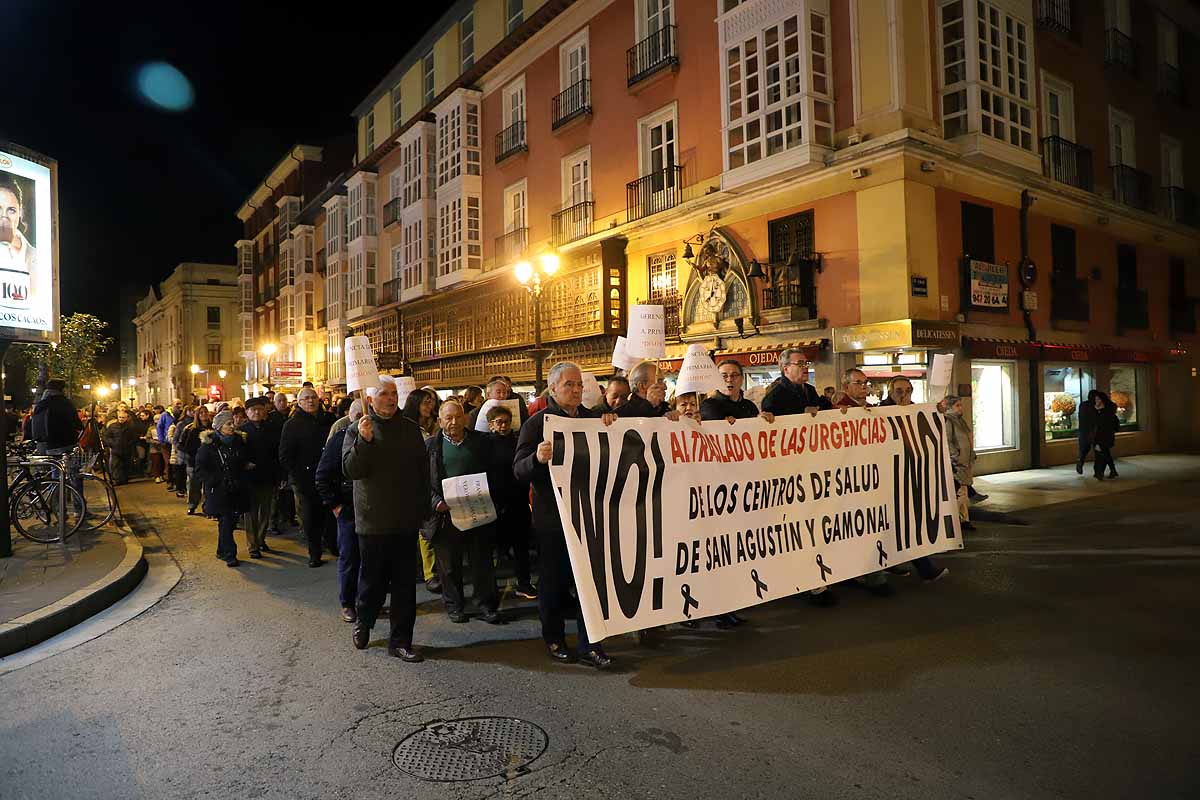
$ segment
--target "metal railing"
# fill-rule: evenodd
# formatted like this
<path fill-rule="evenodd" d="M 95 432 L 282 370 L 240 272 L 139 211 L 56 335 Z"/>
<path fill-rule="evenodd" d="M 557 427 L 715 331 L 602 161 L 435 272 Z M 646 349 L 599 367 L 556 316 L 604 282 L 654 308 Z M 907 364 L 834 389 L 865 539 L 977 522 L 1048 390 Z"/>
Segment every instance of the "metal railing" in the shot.
<path fill-rule="evenodd" d="M 677 65 L 679 60 L 675 45 L 676 39 L 676 26 L 670 24 L 639 42 L 626 52 L 627 72 L 627 87 L 633 85 L 666 67 Z"/>
<path fill-rule="evenodd" d="M 559 246 L 591 235 L 593 231 L 594 211 L 594 201 L 583 201 L 562 210 L 552 215 L 552 233 L 554 245 Z"/>
<path fill-rule="evenodd" d="M 401 197 L 396 197 L 384 204 L 383 211 L 383 226 L 385 229 L 392 224 L 399 222 L 402 202 Z"/>
<path fill-rule="evenodd" d="M 1089 293 L 1089 286 L 1088 282 L 1073 275 L 1053 274 L 1051 278 L 1051 317 L 1055 320 L 1088 321 L 1090 316 Z"/>
<path fill-rule="evenodd" d="M 552 99 L 552 129 L 557 129 L 568 122 L 579 117 L 591 114 L 592 110 L 591 104 L 590 79 L 583 79 L 570 86 Z"/>
<path fill-rule="evenodd" d="M 1046 176 L 1056 181 L 1089 191 L 1093 191 L 1092 153 L 1090 149 L 1058 136 L 1049 136 L 1042 139 L 1043 172 Z"/>
<path fill-rule="evenodd" d="M 1182 74 L 1178 67 L 1165 63 L 1159 63 L 1158 68 L 1158 92 L 1162 95 L 1181 103 L 1183 98 Z"/>
<path fill-rule="evenodd" d="M 682 201 L 682 168 L 676 164 L 653 172 L 627 184 L 627 220 L 631 222 L 666 210 L 676 206 Z"/>
<path fill-rule="evenodd" d="M 1130 36 L 1113 27 L 1105 31 L 1106 50 L 1105 57 L 1106 63 L 1118 66 L 1126 70 L 1132 75 L 1137 75 L 1137 53 L 1136 44 Z"/>
<path fill-rule="evenodd" d="M 1147 173 L 1126 165 L 1114 165 L 1111 167 L 1113 188 L 1113 197 L 1115 201 L 1134 208 L 1147 211 L 1152 210 L 1152 177 Z"/>
<path fill-rule="evenodd" d="M 1148 294 L 1146 290 L 1140 289 L 1117 288 L 1117 322 L 1119 330 L 1134 329 L 1147 329 L 1149 325 L 1148 302 Z"/>
<path fill-rule="evenodd" d="M 502 266 L 516 261 L 527 253 L 529 230 L 525 227 L 515 229 L 495 239 L 497 265 Z"/>
<path fill-rule="evenodd" d="M 499 163 L 510 156 L 520 152 L 528 152 L 528 147 L 526 137 L 526 124 L 524 120 L 518 120 L 496 134 L 496 151 L 495 162 Z"/>
<path fill-rule="evenodd" d="M 1194 227 L 1200 227 L 1200 217 L 1196 195 L 1182 187 L 1170 186 L 1163 189 L 1163 200 L 1162 209 L 1165 216 L 1174 222 Z"/>
<path fill-rule="evenodd" d="M 380 305 L 384 305 L 397 302 L 400 300 L 402 289 L 402 278 L 397 277 L 384 282 L 381 286 L 378 303 Z"/>
<path fill-rule="evenodd" d="M 1072 32 L 1071 0 L 1037 0 L 1036 21 L 1039 27 L 1065 33 Z"/>
<path fill-rule="evenodd" d="M 763 310 L 795 307 L 807 309 L 809 319 L 817 319 L 817 302 L 815 280 L 815 274 L 821 270 L 822 254 L 814 254 L 809 256 L 798 256 L 796 265 L 786 264 L 780 267 L 772 275 L 771 284 L 763 288 Z"/>

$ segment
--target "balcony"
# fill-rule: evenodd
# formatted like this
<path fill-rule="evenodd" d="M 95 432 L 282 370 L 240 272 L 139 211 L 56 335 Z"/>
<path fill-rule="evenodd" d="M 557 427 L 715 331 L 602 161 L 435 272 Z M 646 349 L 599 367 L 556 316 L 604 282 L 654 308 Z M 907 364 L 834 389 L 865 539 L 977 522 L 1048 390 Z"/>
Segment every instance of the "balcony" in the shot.
<path fill-rule="evenodd" d="M 817 304 L 815 280 L 815 274 L 821 271 L 822 254 L 816 254 L 808 256 L 799 256 L 782 266 L 771 270 L 769 274 L 768 286 L 764 287 L 762 307 L 764 312 L 799 309 L 805 311 L 807 315 L 791 316 L 790 319 L 817 319 Z M 779 316 L 765 313 L 765 317 L 772 319 Z"/>
<path fill-rule="evenodd" d="M 1152 180 L 1149 174 L 1126 165 L 1115 165 L 1111 167 L 1112 173 L 1113 197 L 1115 201 L 1140 210 L 1149 211 L 1152 207 Z"/>
<path fill-rule="evenodd" d="M 1118 287 L 1117 292 L 1117 323 L 1119 332 L 1130 329 L 1149 329 L 1148 301 L 1148 294 L 1146 290 L 1124 288 Z"/>
<path fill-rule="evenodd" d="M 384 204 L 383 211 L 383 228 L 386 229 L 391 225 L 399 222 L 402 202 L 402 198 L 397 197 Z"/>
<path fill-rule="evenodd" d="M 384 282 L 380 287 L 379 300 L 379 305 L 385 305 L 398 302 L 400 301 L 402 288 L 402 279 L 398 277 Z"/>
<path fill-rule="evenodd" d="M 1089 294 L 1089 285 L 1086 279 L 1082 279 L 1069 274 L 1054 273 L 1051 277 L 1051 316 L 1053 320 L 1064 320 L 1086 322 L 1090 319 Z"/>
<path fill-rule="evenodd" d="M 1185 297 L 1181 299 L 1173 299 L 1170 305 L 1170 332 L 1176 334 L 1195 334 L 1197 330 L 1197 299 Z"/>
<path fill-rule="evenodd" d="M 553 98 L 552 103 L 552 130 L 557 130 L 571 121 L 592 114 L 590 87 L 590 79 L 583 79 L 574 84 Z"/>
<path fill-rule="evenodd" d="M 593 231 L 594 209 L 594 201 L 583 201 L 552 215 L 552 230 L 553 242 L 556 247 L 591 235 Z"/>
<path fill-rule="evenodd" d="M 631 87 L 663 69 L 678 66 L 679 60 L 676 45 L 676 26 L 670 25 L 652 34 L 629 49 L 626 54 L 627 68 L 627 86 Z"/>
<path fill-rule="evenodd" d="M 316 328 L 319 330 L 327 327 L 327 309 L 322 309 L 316 310 Z"/>
<path fill-rule="evenodd" d="M 1178 67 L 1161 62 L 1158 66 L 1158 84 L 1157 88 L 1159 94 L 1172 100 L 1179 104 L 1183 103 L 1182 75 Z"/>
<path fill-rule="evenodd" d="M 528 152 L 528 147 L 526 137 L 525 120 L 518 120 L 496 134 L 496 150 L 495 163 L 499 163 L 511 156 L 521 152 Z"/>
<path fill-rule="evenodd" d="M 682 168 L 676 164 L 651 173 L 627 184 L 627 220 L 631 222 L 678 206 L 682 199 Z"/>
<path fill-rule="evenodd" d="M 1165 216 L 1171 221 L 1192 227 L 1200 227 L 1200 215 L 1198 211 L 1197 198 L 1195 194 L 1181 187 L 1172 186 L 1163 188 L 1163 200 L 1162 209 Z"/>
<path fill-rule="evenodd" d="M 1037 0 L 1036 22 L 1039 27 L 1065 34 L 1069 34 L 1073 32 L 1071 6 L 1071 0 Z"/>
<path fill-rule="evenodd" d="M 1131 37 L 1117 29 L 1108 29 L 1105 33 L 1106 50 L 1105 59 L 1107 64 L 1118 66 L 1133 76 L 1137 76 L 1137 55 L 1136 44 Z"/>
<path fill-rule="evenodd" d="M 1044 175 L 1056 181 L 1088 191 L 1093 191 L 1092 155 L 1090 149 L 1058 136 L 1050 136 L 1042 139 L 1042 158 Z"/>
<path fill-rule="evenodd" d="M 316 270 L 319 275 L 324 276 L 327 270 L 326 252 L 324 248 L 321 249 L 316 252 Z"/>
<path fill-rule="evenodd" d="M 496 262 L 498 266 L 503 266 L 517 261 L 527 253 L 529 228 L 523 226 L 496 238 Z"/>

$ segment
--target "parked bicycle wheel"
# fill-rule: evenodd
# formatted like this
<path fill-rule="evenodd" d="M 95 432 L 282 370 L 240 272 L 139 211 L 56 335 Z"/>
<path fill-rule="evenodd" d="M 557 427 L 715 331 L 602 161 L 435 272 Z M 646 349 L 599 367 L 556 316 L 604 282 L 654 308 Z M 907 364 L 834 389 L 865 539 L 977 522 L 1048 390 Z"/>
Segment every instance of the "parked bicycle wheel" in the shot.
<path fill-rule="evenodd" d="M 84 530 L 96 530 L 111 522 L 117 512 L 118 507 L 115 489 L 108 482 L 94 474 L 85 471 L 79 475 L 83 489 L 83 496 L 86 503 L 86 513 L 84 523 Z"/>
<path fill-rule="evenodd" d="M 10 508 L 10 518 L 18 533 L 26 538 L 39 543 L 57 542 L 63 539 L 63 530 L 68 538 L 82 526 L 86 512 L 86 504 L 82 495 L 71 484 L 62 484 L 56 479 L 47 478 L 30 482 L 21 487 L 12 498 Z M 66 502 L 61 504 L 66 514 L 60 513 L 60 495 L 64 490 Z"/>

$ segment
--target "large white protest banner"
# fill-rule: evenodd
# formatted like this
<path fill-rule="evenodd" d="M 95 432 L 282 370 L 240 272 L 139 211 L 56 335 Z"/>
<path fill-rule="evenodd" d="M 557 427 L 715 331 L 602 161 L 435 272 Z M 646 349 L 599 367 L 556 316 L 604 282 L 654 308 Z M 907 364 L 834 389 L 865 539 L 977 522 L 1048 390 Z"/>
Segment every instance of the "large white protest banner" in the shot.
<path fill-rule="evenodd" d="M 452 524 L 461 532 L 494 522 L 498 517 L 490 494 L 488 481 L 486 473 L 474 473 L 442 480 L 443 497 L 449 509 Z"/>
<path fill-rule="evenodd" d="M 551 416 L 546 419 L 546 436 L 554 445 L 550 469 L 588 635 L 594 641 L 635 630 L 724 613 L 842 581 L 962 545 L 944 422 L 932 404 L 780 417 L 770 424 L 761 418 L 700 423 L 662 419 L 621 419 L 607 427 L 600 421 Z"/>

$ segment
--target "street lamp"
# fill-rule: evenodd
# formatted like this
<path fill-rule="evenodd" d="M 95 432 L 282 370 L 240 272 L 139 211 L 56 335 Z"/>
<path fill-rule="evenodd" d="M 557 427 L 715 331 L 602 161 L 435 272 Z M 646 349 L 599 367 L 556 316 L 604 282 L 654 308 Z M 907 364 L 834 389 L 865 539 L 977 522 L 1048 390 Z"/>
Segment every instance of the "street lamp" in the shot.
<path fill-rule="evenodd" d="M 135 389 L 136 383 L 136 378 L 132 377 L 127 379 L 127 383 L 130 388 L 130 400 L 132 403 L 136 403 L 136 393 Z"/>
<path fill-rule="evenodd" d="M 539 393 L 544 389 L 543 372 L 544 361 L 551 355 L 552 351 L 543 347 L 541 335 L 541 298 L 543 290 L 557 271 L 559 266 L 559 259 L 557 253 L 549 252 L 541 255 L 537 260 L 536 266 L 528 261 L 521 261 L 514 265 L 514 274 L 521 285 L 525 288 L 532 298 L 534 314 L 534 348 L 528 351 L 528 355 L 533 359 L 535 367 L 535 392 Z"/>
<path fill-rule="evenodd" d="M 110 388 L 102 385 L 96 389 L 97 395 L 102 399 L 108 396 L 110 392 Z"/>
<path fill-rule="evenodd" d="M 263 382 L 263 385 L 267 391 L 270 391 L 272 386 L 271 381 L 271 371 L 270 366 L 271 358 L 277 351 L 277 345 L 273 343 L 266 343 L 260 348 L 260 352 L 266 357 L 266 381 Z"/>

